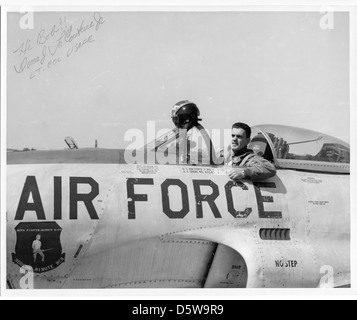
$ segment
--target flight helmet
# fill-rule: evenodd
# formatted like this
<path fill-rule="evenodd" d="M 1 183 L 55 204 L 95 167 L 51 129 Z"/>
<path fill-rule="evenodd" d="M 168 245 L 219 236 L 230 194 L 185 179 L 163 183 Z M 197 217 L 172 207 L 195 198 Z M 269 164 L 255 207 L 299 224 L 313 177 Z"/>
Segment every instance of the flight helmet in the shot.
<path fill-rule="evenodd" d="M 189 129 L 196 125 L 201 119 L 197 118 L 200 116 L 200 112 L 196 104 L 188 100 L 178 102 L 173 106 L 172 111 L 172 120 L 175 126 L 178 128 L 183 129 L 181 128 Z"/>

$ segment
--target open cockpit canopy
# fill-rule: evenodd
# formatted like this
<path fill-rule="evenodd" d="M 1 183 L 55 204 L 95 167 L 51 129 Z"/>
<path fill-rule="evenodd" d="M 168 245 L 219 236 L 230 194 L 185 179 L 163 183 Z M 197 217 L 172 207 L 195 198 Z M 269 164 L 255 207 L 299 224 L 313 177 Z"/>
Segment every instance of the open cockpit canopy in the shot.
<path fill-rule="evenodd" d="M 275 163 L 278 168 L 293 169 L 312 171 L 338 173 L 350 173 L 350 147 L 348 143 L 328 135 L 305 129 L 279 125 L 260 125 L 252 128 L 252 138 L 249 147 L 256 153 Z"/>

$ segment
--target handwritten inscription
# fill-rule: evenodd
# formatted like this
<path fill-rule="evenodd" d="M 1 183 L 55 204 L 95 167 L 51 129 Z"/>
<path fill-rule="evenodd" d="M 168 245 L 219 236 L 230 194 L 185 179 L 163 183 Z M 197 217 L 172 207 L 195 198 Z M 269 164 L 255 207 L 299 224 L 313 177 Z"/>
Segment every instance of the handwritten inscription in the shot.
<path fill-rule="evenodd" d="M 43 73 L 62 63 L 86 47 L 90 46 L 95 41 L 95 37 L 100 28 L 106 22 L 100 13 L 94 13 L 91 19 L 83 20 L 77 25 L 72 24 L 65 18 L 60 18 L 59 22 L 46 29 L 41 29 L 35 38 L 27 39 L 20 44 L 12 53 L 18 57 L 19 61 L 14 64 L 14 71 L 18 74 L 26 74 L 31 80 Z"/>

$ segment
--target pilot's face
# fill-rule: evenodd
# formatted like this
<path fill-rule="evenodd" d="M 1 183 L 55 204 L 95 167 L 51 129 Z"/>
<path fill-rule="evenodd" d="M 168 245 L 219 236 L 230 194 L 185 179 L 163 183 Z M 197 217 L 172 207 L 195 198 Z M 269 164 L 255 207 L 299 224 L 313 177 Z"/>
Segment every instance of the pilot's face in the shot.
<path fill-rule="evenodd" d="M 245 130 L 241 128 L 233 128 L 232 130 L 232 134 L 231 147 L 233 152 L 237 152 L 242 149 L 249 144 L 250 140 L 250 138 L 248 138 L 247 139 Z"/>

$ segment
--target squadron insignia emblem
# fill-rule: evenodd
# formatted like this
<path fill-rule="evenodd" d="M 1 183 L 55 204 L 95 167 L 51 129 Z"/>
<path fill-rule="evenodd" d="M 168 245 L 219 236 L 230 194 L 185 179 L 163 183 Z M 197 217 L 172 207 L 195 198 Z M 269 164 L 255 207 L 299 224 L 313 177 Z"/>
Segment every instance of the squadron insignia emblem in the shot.
<path fill-rule="evenodd" d="M 62 253 L 62 248 L 60 240 L 62 229 L 56 222 L 20 222 L 15 229 L 17 236 L 17 241 L 15 249 L 15 253 L 12 253 L 13 262 L 21 267 L 27 265 L 32 267 L 35 273 L 44 273 L 55 269 L 65 261 L 65 253 Z"/>

